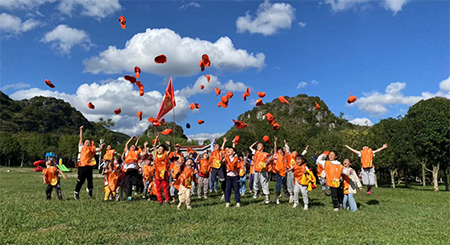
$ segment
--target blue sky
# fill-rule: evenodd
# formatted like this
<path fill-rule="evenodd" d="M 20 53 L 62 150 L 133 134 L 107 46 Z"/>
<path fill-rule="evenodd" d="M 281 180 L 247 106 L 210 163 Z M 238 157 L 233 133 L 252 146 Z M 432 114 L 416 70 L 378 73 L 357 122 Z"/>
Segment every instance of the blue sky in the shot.
<path fill-rule="evenodd" d="M 169 76 L 172 75 L 177 96 L 177 123 L 183 126 L 188 122 L 193 126 L 184 133 L 200 140 L 219 135 L 233 126 L 232 119 L 255 106 L 256 91 L 268 92 L 263 101 L 271 101 L 281 95 L 293 97 L 301 93 L 320 97 L 337 116 L 341 110 L 352 123 L 377 123 L 380 119 L 403 115 L 411 105 L 422 99 L 438 96 L 450 97 L 449 1 L 409 1 L 405 0 L 361 1 L 345 0 L 268 2 L 256 1 L 116 1 L 102 2 L 90 1 L 19 0 L 0 3 L 1 64 L 0 69 L 0 89 L 14 99 L 30 98 L 39 95 L 58 97 L 69 102 L 89 119 L 96 121 L 99 117 L 112 118 L 117 122 L 115 129 L 131 135 L 140 133 L 148 126 L 147 117 L 156 117 Z M 136 87 L 123 80 L 123 75 L 132 74 L 135 65 L 143 70 L 140 80 L 144 85 L 146 94 L 141 98 Z M 221 97 L 214 94 L 214 86 L 220 87 L 223 94 L 230 90 L 235 94 L 226 109 L 216 107 Z M 210 55 L 212 66 L 201 73 L 197 63 L 204 52 Z M 167 54 L 167 64 L 155 65 L 153 59 L 157 54 Z M 123 30 L 117 22 L 120 15 L 127 17 L 127 29 Z M 350 106 L 345 103 L 350 93 L 358 97 L 357 102 Z M 246 86 L 253 92 L 245 103 L 241 98 Z M 188 109 L 190 102 L 201 104 L 201 109 L 194 111 Z M 144 120 L 140 123 L 135 115 L 141 109 L 144 113 Z M 44 84 L 45 79 L 52 81 L 57 88 L 51 89 Z M 88 109 L 86 104 L 91 101 L 97 106 L 95 110 Z M 112 110 L 122 107 L 122 114 L 116 116 Z M 205 82 L 206 73 L 212 76 L 211 83 Z M 205 124 L 197 125 L 197 119 L 205 120 Z M 202 92 L 198 87 L 203 83 L 206 88 Z M 172 119 L 171 113 L 166 116 L 167 121 Z"/>

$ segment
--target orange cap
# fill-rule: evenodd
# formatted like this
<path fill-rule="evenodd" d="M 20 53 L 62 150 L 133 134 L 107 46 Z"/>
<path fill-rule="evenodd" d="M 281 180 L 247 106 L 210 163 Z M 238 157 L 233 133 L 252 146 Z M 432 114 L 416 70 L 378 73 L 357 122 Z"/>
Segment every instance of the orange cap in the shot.
<path fill-rule="evenodd" d="M 50 83 L 50 81 L 46 79 L 45 81 L 46 85 L 50 87 L 51 88 L 55 88 L 55 87 L 52 83 L 51 81 Z"/>
<path fill-rule="evenodd" d="M 204 85 L 202 83 L 200 86 L 201 90 L 205 89 L 204 88 Z"/>
<path fill-rule="evenodd" d="M 207 75 L 205 76 L 208 82 L 210 82 L 210 75 Z"/>
<path fill-rule="evenodd" d="M 203 124 L 204 122 L 205 121 L 199 120 L 198 119 L 198 124 Z"/>
<path fill-rule="evenodd" d="M 174 131 L 171 129 L 167 129 L 163 131 L 162 130 L 161 134 L 166 135 L 168 135 L 172 133 Z"/>
<path fill-rule="evenodd" d="M 289 102 L 283 97 L 285 96 L 279 96 L 279 101 L 288 105 L 289 105 Z"/>
<path fill-rule="evenodd" d="M 167 57 L 164 55 L 162 54 L 154 58 L 155 63 L 162 64 L 167 62 Z"/>
<path fill-rule="evenodd" d="M 190 104 L 190 109 L 193 110 L 195 109 L 195 107 L 193 103 Z"/>
<path fill-rule="evenodd" d="M 88 105 L 89 108 L 91 109 L 95 109 L 95 106 L 91 103 L 93 102 L 89 102 Z"/>
<path fill-rule="evenodd" d="M 228 99 L 232 98 L 233 96 L 233 94 L 230 90 L 229 93 L 228 91 L 226 95 Z"/>
<path fill-rule="evenodd" d="M 215 87 L 215 91 L 217 96 L 220 95 L 221 91 L 219 88 Z"/>
<path fill-rule="evenodd" d="M 263 141 L 266 143 L 267 143 L 271 144 L 270 138 L 266 135 L 263 137 Z"/>
<path fill-rule="evenodd" d="M 280 125 L 278 123 L 274 123 L 273 126 L 273 130 L 277 131 L 280 127 Z"/>
<path fill-rule="evenodd" d="M 133 76 L 126 75 L 125 77 L 124 75 L 124 79 L 132 83 L 132 84 L 136 83 L 136 78 Z"/>
<path fill-rule="evenodd" d="M 121 112 L 121 108 L 116 108 L 118 109 L 114 110 L 115 115 L 116 114 L 120 114 Z"/>
<path fill-rule="evenodd" d="M 316 102 L 315 101 L 316 110 L 319 110 L 320 109 L 320 105 Z"/>
<path fill-rule="evenodd" d="M 260 98 L 264 98 L 266 94 L 265 92 L 256 92 Z"/>
<path fill-rule="evenodd" d="M 142 111 L 139 111 L 137 114 L 137 116 L 141 122 L 142 120 Z"/>
<path fill-rule="evenodd" d="M 256 102 L 256 106 L 260 106 L 263 105 L 262 99 L 257 99 Z"/>
<path fill-rule="evenodd" d="M 141 70 L 137 65 L 134 70 L 135 70 L 136 79 L 137 78 L 141 77 L 140 76 Z"/>

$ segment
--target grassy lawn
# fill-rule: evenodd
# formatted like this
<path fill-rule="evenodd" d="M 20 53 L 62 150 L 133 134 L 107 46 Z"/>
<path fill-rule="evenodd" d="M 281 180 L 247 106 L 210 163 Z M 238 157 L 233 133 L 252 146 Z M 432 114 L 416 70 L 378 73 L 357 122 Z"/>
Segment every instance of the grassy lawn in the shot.
<path fill-rule="evenodd" d="M 356 214 L 342 209 L 339 213 L 333 212 L 331 197 L 323 196 L 319 188 L 310 192 L 310 210 L 306 211 L 302 210 L 302 204 L 296 210 L 285 200 L 280 206 L 273 203 L 265 205 L 262 198 L 255 200 L 248 194 L 242 198 L 242 207 L 225 209 L 224 203 L 217 194 L 206 200 L 199 201 L 195 198 L 192 203 L 193 209 L 178 211 L 175 205 L 160 207 L 157 202 L 151 202 L 137 198 L 133 201 L 111 202 L 103 203 L 103 179 L 94 179 L 94 198 L 89 198 L 85 190 L 81 192 L 79 201 L 74 200 L 73 193 L 77 178 L 62 179 L 61 184 L 64 201 L 58 202 L 55 191 L 50 202 L 45 200 L 45 186 L 42 182 L 42 173 L 36 173 L 27 168 L 12 168 L 10 173 L 6 172 L 4 166 L 0 170 L 0 203 L 1 211 L 0 244 L 191 244 L 280 244 L 284 243 L 307 244 L 450 244 L 450 193 L 442 191 L 437 193 L 431 191 L 431 187 L 424 188 L 417 186 L 410 188 L 375 188 L 370 196 L 359 191 L 355 198 L 360 209 Z M 275 183 L 271 183 L 271 192 L 273 192 Z M 232 194 L 232 206 L 235 201 Z"/>

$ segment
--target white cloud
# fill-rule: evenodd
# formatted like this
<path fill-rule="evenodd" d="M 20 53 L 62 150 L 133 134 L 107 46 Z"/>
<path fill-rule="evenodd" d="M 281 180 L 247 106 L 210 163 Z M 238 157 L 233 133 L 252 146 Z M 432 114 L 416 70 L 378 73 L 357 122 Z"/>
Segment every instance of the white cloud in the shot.
<path fill-rule="evenodd" d="M 325 0 L 325 3 L 330 4 L 333 11 L 338 12 L 338 11 L 342 11 L 347 9 L 352 8 L 360 4 L 369 2 L 371 0 Z"/>
<path fill-rule="evenodd" d="M 314 84 L 318 84 L 319 82 L 315 80 L 312 80 L 311 83 Z"/>
<path fill-rule="evenodd" d="M 299 24 L 298 22 L 299 26 L 303 28 L 306 27 L 306 23 L 304 22 L 299 22 Z"/>
<path fill-rule="evenodd" d="M 299 89 L 303 88 L 307 86 L 307 83 L 305 82 L 300 82 L 297 87 L 297 89 Z"/>
<path fill-rule="evenodd" d="M 199 8 L 202 6 L 198 3 L 194 2 L 189 2 L 191 3 L 185 4 L 179 7 L 179 9 L 186 9 L 190 7 Z"/>
<path fill-rule="evenodd" d="M 29 19 L 24 22 L 23 23 L 20 17 L 10 15 L 6 13 L 2 13 L 1 15 L 0 13 L 0 31 L 6 32 L 8 33 L 19 34 L 19 33 L 28 31 L 34 28 L 40 24 L 40 22 L 36 20 L 32 19 Z"/>
<path fill-rule="evenodd" d="M 108 74 L 116 74 L 133 70 L 136 65 L 140 67 L 142 71 L 161 75 L 184 76 L 189 76 L 194 75 L 200 72 L 200 68 L 198 64 L 203 54 L 208 54 L 211 61 L 211 66 L 217 69 L 230 70 L 242 70 L 250 67 L 261 69 L 265 67 L 265 55 L 261 53 L 255 55 L 244 50 L 235 48 L 230 38 L 226 37 L 222 37 L 214 43 L 208 41 L 186 37 L 182 37 L 170 29 L 147 29 L 145 33 L 139 33 L 133 36 L 126 44 L 124 49 L 118 49 L 114 46 L 111 46 L 97 56 L 86 59 L 82 62 L 85 66 L 84 72 L 89 72 L 94 74 L 98 74 L 102 72 Z M 167 63 L 163 64 L 156 64 L 153 59 L 160 54 L 167 55 Z"/>
<path fill-rule="evenodd" d="M 2 86 L 0 90 L 5 91 L 6 91 L 10 89 L 21 89 L 30 87 L 30 85 L 22 82 L 14 84 L 10 84 Z"/>
<path fill-rule="evenodd" d="M 384 94 L 380 93 L 376 91 L 368 93 L 364 93 L 364 96 L 360 98 L 354 103 L 358 108 L 375 116 L 380 116 L 388 112 L 386 106 L 391 105 L 406 105 L 410 106 L 422 100 L 428 99 L 434 97 L 445 97 L 450 99 L 450 77 L 440 82 L 439 87 L 441 90 L 434 94 L 429 92 L 424 92 L 419 96 L 407 96 L 403 95 L 402 90 L 406 88 L 406 83 L 402 83 L 398 82 L 389 84 L 386 89 Z"/>
<path fill-rule="evenodd" d="M 279 29 L 290 29 L 292 23 L 295 19 L 295 8 L 289 4 L 285 3 L 278 3 L 272 4 L 266 0 L 265 2 L 260 4 L 256 12 L 256 17 L 252 17 L 248 12 L 243 16 L 238 17 L 236 21 L 237 33 L 243 33 L 247 31 L 251 34 L 256 33 L 261 34 L 265 36 L 276 34 Z"/>
<path fill-rule="evenodd" d="M 220 136 L 225 135 L 226 132 L 223 132 L 219 133 L 214 133 L 210 134 L 206 133 L 202 133 L 193 135 L 187 135 L 188 139 L 191 140 L 198 140 L 200 144 L 203 144 L 204 141 L 208 139 L 211 141 L 215 138 L 222 137 Z"/>
<path fill-rule="evenodd" d="M 95 83 L 80 85 L 75 94 L 69 94 L 63 93 L 53 90 L 43 90 L 35 88 L 17 91 L 10 96 L 13 100 L 29 99 L 36 96 L 54 97 L 68 102 L 79 111 L 81 111 L 86 118 L 91 121 L 97 121 L 101 116 L 105 119 L 112 118 L 116 123 L 112 130 L 122 132 L 130 135 L 141 134 L 150 124 L 147 119 L 150 117 L 155 117 L 159 111 L 163 96 L 159 91 L 146 90 L 144 96 L 140 96 L 137 87 L 122 78 L 115 79 L 111 79 L 106 83 L 101 84 Z M 175 113 L 177 120 L 184 120 L 190 112 L 189 103 L 185 97 L 175 95 L 177 107 Z M 139 121 L 137 114 L 138 111 L 143 111 L 143 120 Z M 86 105 L 91 101 L 95 106 L 94 110 L 89 109 Z M 113 111 L 117 108 L 121 108 L 122 113 L 116 116 Z M 172 111 L 165 116 L 169 119 L 172 118 Z"/>
<path fill-rule="evenodd" d="M 366 126 L 373 126 L 373 124 L 371 120 L 367 118 L 363 117 L 365 118 L 356 118 L 350 121 L 349 122 L 355 125 Z"/>
<path fill-rule="evenodd" d="M 193 86 L 188 86 L 179 91 L 176 91 L 178 95 L 188 98 L 196 94 L 208 94 L 214 92 L 214 88 L 217 87 L 225 92 L 229 91 L 238 92 L 242 92 L 246 91 L 247 87 L 244 83 L 240 82 L 235 83 L 231 80 L 224 84 L 220 83 L 217 77 L 213 75 L 210 75 L 210 82 L 207 82 L 206 77 L 204 76 L 199 77 L 196 81 Z M 204 85 L 204 89 L 202 91 L 200 88 L 201 83 Z"/>
<path fill-rule="evenodd" d="M 325 0 L 325 3 L 329 4 L 334 12 L 337 12 L 353 8 L 356 8 L 364 4 L 368 4 L 371 0 Z M 402 10 L 402 7 L 410 0 L 382 0 L 381 2 L 385 9 L 392 11 L 395 15 L 397 12 Z"/>
<path fill-rule="evenodd" d="M 47 43 L 52 42 L 52 47 L 56 49 L 63 54 L 69 54 L 73 46 L 77 45 L 81 46 L 87 50 L 89 50 L 91 43 L 90 39 L 87 33 L 84 31 L 68 27 L 67 25 L 63 25 L 61 24 L 51 31 L 45 34 L 45 35 L 41 42 Z"/>
<path fill-rule="evenodd" d="M 384 6 L 387 10 L 391 10 L 394 14 L 394 15 L 398 12 L 402 10 L 402 7 L 410 0 L 385 0 L 384 5 Z"/>
<path fill-rule="evenodd" d="M 86 16 L 100 18 L 104 18 L 114 13 L 118 10 L 121 9 L 121 5 L 119 4 L 119 0 L 100 0 L 102 1 L 96 0 L 64 0 L 59 4 L 58 9 L 61 12 L 70 16 L 73 11 L 79 8 L 83 9 L 82 10 L 81 14 Z"/>
<path fill-rule="evenodd" d="M 57 9 L 62 13 L 71 16 L 73 11 L 81 10 L 81 15 L 98 18 L 104 18 L 112 14 L 118 10 L 121 9 L 121 5 L 119 4 L 119 0 L 65 0 L 63 1 L 58 1 L 59 3 Z M 44 4 L 58 2 L 55 0 L 2 0 L 0 3 L 0 8 L 5 8 L 10 10 L 17 9 L 21 9 L 30 10 L 38 7 Z"/>

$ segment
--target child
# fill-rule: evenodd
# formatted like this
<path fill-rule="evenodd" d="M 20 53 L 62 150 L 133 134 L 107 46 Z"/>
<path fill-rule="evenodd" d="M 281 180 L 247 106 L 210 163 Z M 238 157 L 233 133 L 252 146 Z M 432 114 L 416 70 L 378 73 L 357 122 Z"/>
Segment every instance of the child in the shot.
<path fill-rule="evenodd" d="M 226 185 L 225 196 L 226 208 L 230 208 L 230 200 L 232 188 L 233 188 L 235 196 L 236 206 L 236 207 L 240 208 L 240 204 L 239 181 L 239 158 L 237 157 L 235 148 L 228 148 L 227 153 L 228 154 L 224 157 L 223 162 L 226 163 L 227 174 L 226 177 Z M 226 142 L 226 139 L 224 139 L 224 142 Z"/>
<path fill-rule="evenodd" d="M 151 157 L 146 157 L 146 158 L 144 161 L 145 164 L 142 167 L 143 179 L 144 187 L 143 198 L 145 199 L 147 194 L 149 191 L 148 190 L 150 186 L 150 184 L 153 178 L 155 168 L 154 167 Z M 151 200 L 150 197 L 149 200 Z"/>
<path fill-rule="evenodd" d="M 382 147 L 374 151 L 370 148 L 366 146 L 365 145 L 361 151 L 357 151 L 347 145 L 344 146 L 356 154 L 361 158 L 362 171 L 362 178 L 364 185 L 368 185 L 368 189 L 367 194 L 371 195 L 371 189 L 375 184 L 375 168 L 373 164 L 373 158 L 375 154 L 387 148 L 387 144 L 384 144 Z"/>
<path fill-rule="evenodd" d="M 169 197 L 170 199 L 169 189 L 169 185 L 168 181 L 169 173 L 168 171 L 170 166 L 169 161 L 169 152 L 166 151 L 166 146 L 162 145 L 156 146 L 156 143 L 159 139 L 159 133 L 157 133 L 153 147 L 154 149 L 155 173 L 155 185 L 156 183 L 158 201 L 160 205 L 163 205 L 163 199 L 161 189 L 162 188 L 164 193 L 165 201 L 170 206 Z M 170 142 L 165 142 L 169 145 L 170 145 Z"/>
<path fill-rule="evenodd" d="M 354 194 L 356 194 L 356 187 L 358 187 L 362 192 L 363 190 L 360 181 L 355 171 L 350 167 L 351 163 L 349 159 L 345 159 L 343 163 L 344 165 L 343 173 L 344 181 L 344 187 L 343 192 L 344 196 L 343 201 L 343 208 L 345 209 L 349 209 L 354 212 L 357 211 L 357 206 L 355 201 L 353 197 Z"/>
<path fill-rule="evenodd" d="M 105 186 L 104 190 L 105 192 L 104 201 L 108 200 L 111 195 L 113 200 L 114 199 L 115 199 L 118 185 L 118 181 L 121 169 L 116 166 L 115 162 L 115 158 L 113 158 L 113 160 L 103 168 L 103 170 L 102 174 L 105 175 Z"/>
<path fill-rule="evenodd" d="M 208 156 L 207 152 L 202 154 L 202 159 L 199 157 L 196 158 L 196 162 L 198 165 L 199 173 L 197 193 L 199 200 L 201 197 L 201 193 L 203 189 L 203 195 L 206 200 L 208 196 L 208 184 L 210 168 L 211 168 L 209 162 Z"/>
<path fill-rule="evenodd" d="M 242 153 L 243 157 L 240 157 L 239 175 L 240 179 L 239 178 L 240 192 L 241 196 L 243 196 L 245 194 L 246 190 L 246 167 L 248 159 L 248 153 L 246 156 L 243 151 Z"/>
<path fill-rule="evenodd" d="M 191 201 L 191 193 L 190 195 L 192 185 L 192 181 L 196 181 L 195 170 L 193 166 L 194 164 L 192 159 L 188 159 L 186 162 L 186 166 L 180 176 L 177 180 L 179 184 L 179 204 L 176 209 L 181 210 L 182 204 L 186 203 L 188 210 L 192 209 L 190 205 Z"/>
<path fill-rule="evenodd" d="M 281 190 L 284 179 L 286 175 L 286 165 L 287 165 L 286 161 L 286 157 L 284 152 L 282 148 L 280 147 L 277 148 L 277 137 L 274 137 L 274 152 L 275 150 L 277 154 L 277 158 L 274 162 L 274 169 L 276 173 L 276 188 L 275 201 L 277 205 L 280 204 L 279 197 L 281 194 Z"/>
<path fill-rule="evenodd" d="M 125 176 L 126 180 L 127 190 L 127 196 L 128 196 L 127 200 L 131 201 L 132 199 L 132 191 L 134 187 L 137 187 L 138 183 L 138 161 L 140 152 L 139 151 L 135 145 L 128 146 L 131 141 L 132 140 L 136 138 L 134 135 L 133 137 L 129 139 L 125 146 L 124 151 L 124 155 L 126 154 L 124 165 L 126 172 Z M 147 147 L 147 142 L 144 143 L 145 147 Z"/>
<path fill-rule="evenodd" d="M 324 194 L 330 195 L 330 190 L 328 186 L 326 184 L 326 179 L 325 172 L 323 166 L 319 164 L 317 167 L 317 174 L 322 191 L 322 195 L 326 195 Z M 317 159 L 318 152 L 316 152 L 313 157 L 313 162 L 316 163 Z"/>
<path fill-rule="evenodd" d="M 340 181 L 342 173 L 343 166 L 340 162 L 336 160 L 338 155 L 335 151 L 329 151 L 328 156 L 328 160 L 326 160 L 327 156 L 325 153 L 320 155 L 317 159 L 316 163 L 322 165 L 325 172 L 326 178 L 326 185 L 331 189 L 331 195 L 333 203 L 334 210 L 335 212 L 339 211 L 339 206 L 341 202 L 340 200 L 341 196 L 340 189 Z"/>
<path fill-rule="evenodd" d="M 267 164 L 269 161 L 269 154 L 264 151 L 264 144 L 257 141 L 249 147 L 250 150 L 254 156 L 255 161 L 254 166 L 254 184 L 253 188 L 255 193 L 253 197 L 254 199 L 258 198 L 259 192 L 260 187 L 258 186 L 261 185 L 263 192 L 265 196 L 265 203 L 268 204 L 270 203 L 269 190 L 269 182 L 267 170 Z M 257 143 L 257 151 L 253 148 Z"/>
<path fill-rule="evenodd" d="M 306 164 L 304 157 L 301 155 L 297 155 L 296 158 L 296 164 L 292 165 L 289 170 L 289 171 L 293 172 L 294 180 L 294 203 L 293 208 L 297 207 L 299 203 L 298 197 L 300 191 L 302 194 L 304 205 L 304 210 L 308 210 L 309 201 L 308 196 L 308 186 L 306 185 L 302 185 L 302 179 L 307 177 L 305 175 L 307 170 L 309 170 Z"/>
<path fill-rule="evenodd" d="M 249 163 L 250 167 L 249 172 L 250 176 L 249 177 L 249 184 L 250 194 L 254 193 L 253 192 L 254 175 L 254 156 L 253 154 L 252 158 Z"/>
<path fill-rule="evenodd" d="M 180 156 L 174 163 L 174 165 L 171 172 L 172 180 L 172 181 L 170 184 L 170 195 L 172 198 L 172 199 L 171 203 L 175 203 L 176 199 L 175 199 L 178 195 L 179 184 L 177 183 L 176 185 L 175 183 L 180 174 L 182 173 L 185 161 L 184 157 L 182 157 Z"/>
<path fill-rule="evenodd" d="M 290 171 L 286 173 L 286 175 L 284 188 L 285 190 L 286 196 L 289 195 L 289 203 L 293 203 L 294 201 L 294 172 Z M 284 144 L 285 142 L 284 150 L 286 153 L 287 169 L 291 168 L 292 166 L 296 164 L 296 158 L 298 154 L 298 152 L 296 151 L 290 152 L 290 148 L 287 141 L 285 139 Z M 305 156 L 308 150 L 309 146 L 308 144 L 305 149 L 300 155 Z"/>
<path fill-rule="evenodd" d="M 43 175 L 44 184 L 47 184 L 46 192 L 46 196 L 47 200 L 51 201 L 51 195 L 54 187 L 55 188 L 58 196 L 58 200 L 62 201 L 62 195 L 60 185 L 60 181 L 58 175 L 60 172 L 65 180 L 67 178 L 66 177 L 63 172 L 59 171 L 59 170 L 55 165 L 54 167 L 53 158 L 46 162 L 46 167 L 47 168 L 42 171 Z"/>
<path fill-rule="evenodd" d="M 118 168 L 121 170 L 118 177 L 118 188 L 116 191 L 116 200 L 117 201 L 123 200 L 124 196 L 124 192 L 126 196 L 126 192 L 127 188 L 126 181 L 126 171 L 123 164 L 117 164 L 117 168 Z M 125 155 L 122 155 L 123 159 Z M 116 161 L 117 163 L 117 158 Z"/>

